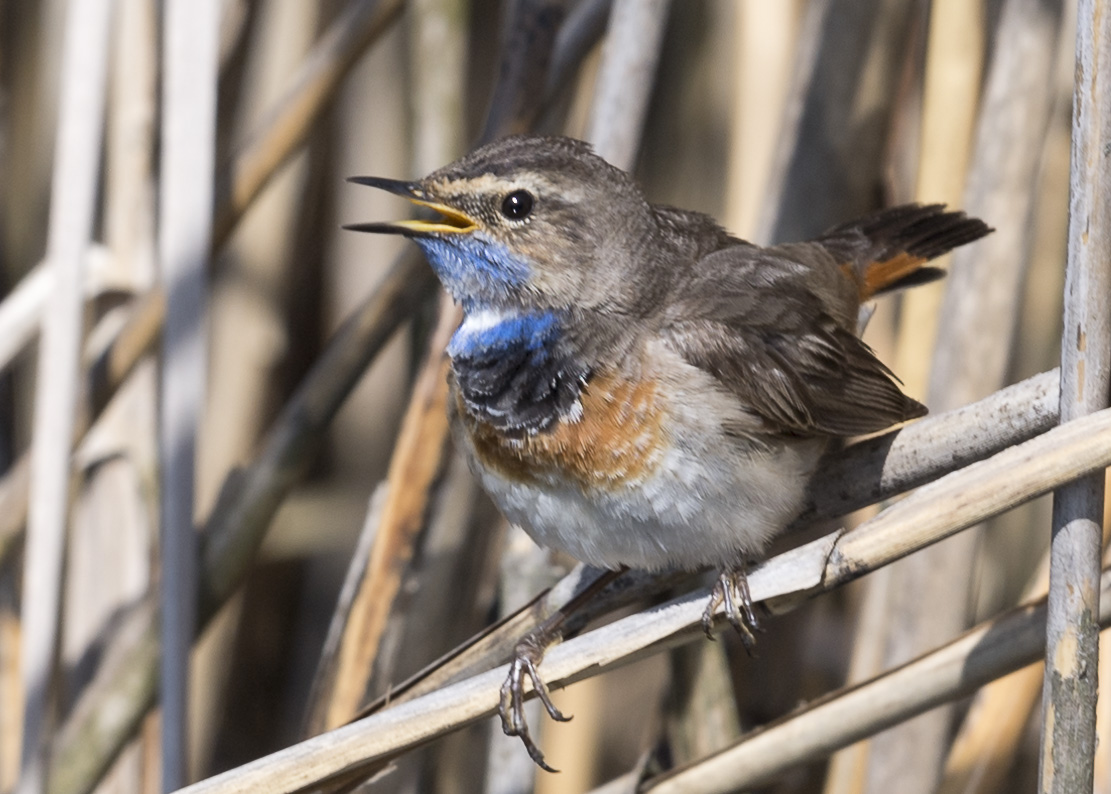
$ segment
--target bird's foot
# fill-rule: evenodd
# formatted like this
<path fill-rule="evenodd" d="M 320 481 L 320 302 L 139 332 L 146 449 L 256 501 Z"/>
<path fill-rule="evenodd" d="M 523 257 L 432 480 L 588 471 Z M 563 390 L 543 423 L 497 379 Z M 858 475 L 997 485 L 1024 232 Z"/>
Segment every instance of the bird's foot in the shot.
<path fill-rule="evenodd" d="M 755 646 L 755 632 L 761 630 L 760 625 L 755 613 L 744 565 L 724 570 L 718 577 L 713 588 L 709 602 L 702 616 L 702 627 L 707 636 L 713 640 L 712 630 L 715 612 L 719 606 L 723 606 L 726 619 L 738 634 L 747 651 L 751 654 Z"/>
<path fill-rule="evenodd" d="M 527 676 L 534 690 L 552 719 L 563 722 L 569 721 L 571 717 L 564 715 L 552 702 L 548 688 L 537 669 L 547 648 L 559 640 L 558 631 L 553 634 L 551 629 L 543 625 L 536 630 L 525 636 L 517 645 L 509 673 L 500 690 L 499 714 L 501 718 L 503 732 L 508 736 L 520 738 L 533 761 L 544 770 L 553 773 L 558 771 L 545 762 L 544 756 L 531 737 L 524 711 L 525 694 L 524 689 L 524 680 Z"/>

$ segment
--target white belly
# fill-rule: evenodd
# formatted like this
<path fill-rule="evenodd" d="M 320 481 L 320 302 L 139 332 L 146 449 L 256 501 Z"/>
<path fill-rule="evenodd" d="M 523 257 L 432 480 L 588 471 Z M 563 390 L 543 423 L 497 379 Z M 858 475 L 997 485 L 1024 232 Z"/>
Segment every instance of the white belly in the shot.
<path fill-rule="evenodd" d="M 587 564 L 611 568 L 623 566 L 642 569 L 724 567 L 759 556 L 768 541 L 798 515 L 802 507 L 807 483 L 823 447 L 820 441 L 794 441 L 758 450 L 718 436 L 715 450 L 685 448 L 681 443 L 667 452 L 653 474 L 642 481 L 615 489 L 584 489 L 576 482 L 537 484 L 508 479 L 493 471 L 475 467 L 484 487 L 508 519 L 524 528 L 540 545 L 558 549 Z"/>

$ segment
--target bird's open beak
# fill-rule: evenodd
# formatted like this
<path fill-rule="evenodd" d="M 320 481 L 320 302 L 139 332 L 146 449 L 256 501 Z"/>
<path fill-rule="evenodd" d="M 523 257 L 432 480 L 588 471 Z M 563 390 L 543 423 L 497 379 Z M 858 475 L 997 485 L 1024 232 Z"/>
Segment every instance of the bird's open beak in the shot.
<path fill-rule="evenodd" d="M 477 226 L 476 221 L 457 209 L 431 199 L 419 183 L 401 181 L 375 177 L 352 177 L 347 180 L 353 183 L 377 188 L 405 197 L 414 204 L 432 209 L 440 215 L 439 220 L 402 220 L 389 222 L 352 224 L 343 226 L 346 230 L 376 233 L 399 234 L 410 236 L 418 236 L 432 234 L 451 234 L 472 232 Z"/>

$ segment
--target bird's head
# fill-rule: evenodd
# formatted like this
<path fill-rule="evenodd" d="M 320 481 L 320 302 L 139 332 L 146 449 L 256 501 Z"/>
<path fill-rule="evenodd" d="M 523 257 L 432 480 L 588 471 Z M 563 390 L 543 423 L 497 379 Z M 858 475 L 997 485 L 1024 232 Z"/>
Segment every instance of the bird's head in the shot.
<path fill-rule="evenodd" d="M 593 153 L 587 144 L 566 137 L 515 136 L 491 143 L 420 180 L 409 182 L 373 177 L 354 177 L 351 181 L 392 192 L 436 213 L 434 218 L 350 225 L 345 229 L 406 235 L 420 245 L 443 285 L 466 310 L 558 310 L 574 307 L 608 307 L 624 312 L 638 295 L 635 262 L 645 259 L 637 254 L 652 246 L 654 226 L 651 209 L 634 180 Z"/>

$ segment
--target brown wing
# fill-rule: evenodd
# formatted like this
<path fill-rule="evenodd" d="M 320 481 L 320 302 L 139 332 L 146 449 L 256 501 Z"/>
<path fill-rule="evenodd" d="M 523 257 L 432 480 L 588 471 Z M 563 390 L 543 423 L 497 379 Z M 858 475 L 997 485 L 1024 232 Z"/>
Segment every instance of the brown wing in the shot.
<path fill-rule="evenodd" d="M 662 334 L 688 362 L 716 377 L 751 412 L 766 420 L 770 430 L 803 435 L 849 436 L 874 432 L 926 413 L 924 406 L 903 394 L 894 375 L 867 346 L 832 316 L 839 297 L 828 286 L 840 282 L 823 277 L 838 268 L 831 256 L 817 248 L 791 246 L 794 257 L 788 258 L 774 250 L 740 247 L 719 252 L 701 262 L 699 277 L 690 281 L 672 303 Z M 814 261 L 805 261 L 807 252 L 812 252 Z"/>

